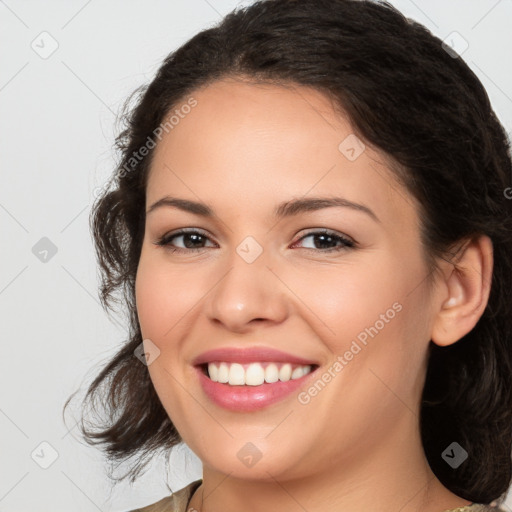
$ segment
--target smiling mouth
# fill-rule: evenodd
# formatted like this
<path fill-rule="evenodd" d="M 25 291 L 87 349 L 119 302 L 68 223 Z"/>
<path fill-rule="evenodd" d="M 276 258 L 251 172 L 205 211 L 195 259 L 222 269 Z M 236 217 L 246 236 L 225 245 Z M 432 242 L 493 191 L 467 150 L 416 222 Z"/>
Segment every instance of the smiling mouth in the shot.
<path fill-rule="evenodd" d="M 296 380 L 310 373 L 318 368 L 317 364 L 303 365 L 293 363 L 273 362 L 263 362 L 241 363 L 217 361 L 199 365 L 202 373 L 208 377 L 211 381 L 229 385 L 230 386 L 259 386 L 265 384 L 272 384 L 278 382 L 287 382 L 291 380 Z"/>

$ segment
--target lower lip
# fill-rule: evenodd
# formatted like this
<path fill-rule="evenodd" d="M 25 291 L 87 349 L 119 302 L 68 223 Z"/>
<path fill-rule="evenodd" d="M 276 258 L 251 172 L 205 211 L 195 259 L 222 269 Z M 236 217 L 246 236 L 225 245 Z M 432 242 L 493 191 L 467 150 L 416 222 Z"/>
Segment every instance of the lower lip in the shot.
<path fill-rule="evenodd" d="M 212 381 L 209 377 L 205 375 L 200 367 L 195 367 L 199 375 L 199 380 L 206 395 L 216 404 L 221 407 L 234 411 L 246 412 L 258 410 L 283 400 L 303 385 L 305 381 L 315 370 L 300 378 L 291 380 L 284 382 L 266 383 L 256 386 L 243 385 L 237 386 Z"/>

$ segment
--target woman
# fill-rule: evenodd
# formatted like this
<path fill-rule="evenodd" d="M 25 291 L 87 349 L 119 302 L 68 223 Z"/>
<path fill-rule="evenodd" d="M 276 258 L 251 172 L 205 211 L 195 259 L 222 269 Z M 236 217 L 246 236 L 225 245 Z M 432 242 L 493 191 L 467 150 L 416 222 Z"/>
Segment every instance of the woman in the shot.
<path fill-rule="evenodd" d="M 507 197 L 512 169 L 507 138 L 490 105 L 484 87 L 462 60 L 422 26 L 405 18 L 388 4 L 353 0 L 265 0 L 229 14 L 218 26 L 202 31 L 167 58 L 149 86 L 142 90 L 117 143 L 123 156 L 107 191 L 97 200 L 92 217 L 97 252 L 103 276 L 102 300 L 112 307 L 116 291 L 123 291 L 131 319 L 129 340 L 89 387 L 87 401 L 103 400 L 107 419 L 99 429 L 81 428 L 89 443 L 102 443 L 112 462 L 136 457 L 129 474 L 133 481 L 155 453 L 185 442 L 203 462 L 203 477 L 143 511 L 399 511 L 489 510 L 502 501 L 510 483 L 512 426 L 511 363 L 511 202 Z"/>

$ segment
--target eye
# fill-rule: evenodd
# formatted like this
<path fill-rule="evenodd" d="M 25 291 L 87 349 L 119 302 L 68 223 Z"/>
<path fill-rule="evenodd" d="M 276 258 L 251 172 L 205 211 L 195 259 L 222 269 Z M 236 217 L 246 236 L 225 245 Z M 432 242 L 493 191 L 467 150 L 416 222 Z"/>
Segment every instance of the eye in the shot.
<path fill-rule="evenodd" d="M 324 247 L 321 251 L 322 252 L 340 251 L 355 247 L 356 243 L 347 237 L 341 235 L 329 230 L 324 229 L 308 233 L 300 238 L 298 242 L 311 238 L 313 246 L 315 245 L 315 242 Z M 304 247 L 308 250 L 320 250 L 317 247 Z M 334 244 L 334 247 L 325 248 L 325 245 L 331 245 Z"/>
<path fill-rule="evenodd" d="M 183 230 L 165 235 L 156 241 L 154 245 L 163 246 L 174 252 L 182 252 L 199 251 L 205 248 L 200 245 L 211 239 L 200 231 L 191 229 L 189 230 Z M 176 247 L 171 243 L 176 239 L 180 239 L 181 237 L 184 247 Z"/>
<path fill-rule="evenodd" d="M 204 244 L 211 240 L 206 234 L 196 229 L 189 229 L 167 234 L 155 241 L 155 245 L 165 247 L 172 252 L 179 252 L 183 253 L 202 250 L 206 248 Z M 314 246 L 319 244 L 324 247 L 303 247 L 308 250 L 324 252 L 340 251 L 355 247 L 356 243 L 352 240 L 335 232 L 325 229 L 310 232 L 300 238 L 292 247 L 296 246 L 301 241 L 311 238 Z M 174 246 L 175 240 L 182 239 L 183 248 Z M 332 247 L 325 247 L 325 245 L 330 246 Z"/>

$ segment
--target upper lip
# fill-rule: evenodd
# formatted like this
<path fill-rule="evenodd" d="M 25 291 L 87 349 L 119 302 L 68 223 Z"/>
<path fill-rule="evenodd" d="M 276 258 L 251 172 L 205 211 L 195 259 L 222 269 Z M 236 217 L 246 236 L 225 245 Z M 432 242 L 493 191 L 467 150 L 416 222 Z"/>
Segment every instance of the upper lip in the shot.
<path fill-rule="evenodd" d="M 213 349 L 202 353 L 193 360 L 192 364 L 195 366 L 215 361 L 226 362 L 250 363 L 253 362 L 287 362 L 302 365 L 315 365 L 318 363 L 269 347 L 247 347 L 243 348 L 237 347 L 222 347 L 224 348 Z"/>

